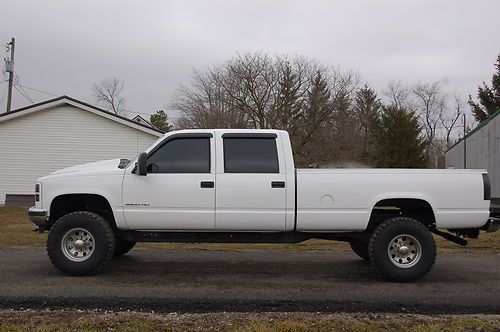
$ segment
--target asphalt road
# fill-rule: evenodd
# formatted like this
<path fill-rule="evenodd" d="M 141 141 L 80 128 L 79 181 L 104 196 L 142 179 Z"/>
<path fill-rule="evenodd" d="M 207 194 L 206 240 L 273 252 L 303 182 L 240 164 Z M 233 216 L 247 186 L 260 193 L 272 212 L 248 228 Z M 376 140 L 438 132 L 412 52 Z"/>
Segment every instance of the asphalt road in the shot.
<path fill-rule="evenodd" d="M 500 254 L 440 254 L 434 268 L 428 276 L 419 282 L 408 284 L 391 283 L 382 280 L 376 269 L 353 254 L 321 251 L 270 250 L 220 251 L 188 250 L 134 250 L 126 256 L 114 259 L 100 275 L 89 277 L 70 277 L 62 274 L 51 265 L 43 248 L 0 248 L 0 308 L 65 308 L 119 310 L 139 310 L 161 312 L 257 311 L 319 311 L 323 312 L 346 311 L 442 313 L 500 313 Z"/>

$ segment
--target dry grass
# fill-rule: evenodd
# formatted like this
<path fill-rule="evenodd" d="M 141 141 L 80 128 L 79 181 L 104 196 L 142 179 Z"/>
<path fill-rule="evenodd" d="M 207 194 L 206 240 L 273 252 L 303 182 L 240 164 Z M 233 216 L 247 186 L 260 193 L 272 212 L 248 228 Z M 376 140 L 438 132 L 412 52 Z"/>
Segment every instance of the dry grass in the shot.
<path fill-rule="evenodd" d="M 408 314 L 376 314 L 358 313 L 354 314 L 338 313 L 334 314 L 314 313 L 248 313 L 164 314 L 129 312 L 64 311 L 30 311 L 0 311 L 0 331 L 23 331 L 27 330 L 38 331 L 101 331 L 105 330 L 122 331 L 217 331 L 256 332 L 279 331 L 285 332 L 302 331 L 402 331 L 494 331 L 500 329 L 500 315 L 450 315 L 428 316 Z"/>
<path fill-rule="evenodd" d="M 37 227 L 29 221 L 27 214 L 27 209 L 23 207 L 5 206 L 0 206 L 0 246 L 24 245 L 35 246 L 42 246 L 46 243 L 47 233 L 41 234 L 31 231 Z"/>
<path fill-rule="evenodd" d="M 0 246 L 11 246 L 15 245 L 32 246 L 44 246 L 46 241 L 47 233 L 40 234 L 32 231 L 35 227 L 29 220 L 26 213 L 26 208 L 18 207 L 8 207 L 2 206 L 0 209 Z M 311 240 L 296 244 L 183 244 L 161 243 L 140 243 L 137 248 L 181 249 L 216 250 L 270 249 L 279 249 L 284 250 L 288 249 L 303 250 L 334 250 L 345 251 L 350 249 L 348 244 L 340 242 L 324 240 Z M 470 251 L 476 252 L 487 251 L 500 252 L 500 232 L 492 233 L 484 233 L 483 231 L 478 240 L 470 240 L 468 247 L 464 248 L 438 237 L 436 239 L 439 250 L 444 252 L 455 251 L 465 252 Z"/>

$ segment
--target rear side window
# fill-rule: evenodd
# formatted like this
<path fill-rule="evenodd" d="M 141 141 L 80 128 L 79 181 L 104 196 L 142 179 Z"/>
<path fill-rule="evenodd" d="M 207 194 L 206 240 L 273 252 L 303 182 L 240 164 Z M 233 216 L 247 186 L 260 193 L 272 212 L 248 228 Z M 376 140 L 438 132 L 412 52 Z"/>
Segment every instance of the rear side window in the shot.
<path fill-rule="evenodd" d="M 277 150 L 275 138 L 223 138 L 224 150 L 224 173 L 279 173 L 279 167 Z"/>
<path fill-rule="evenodd" d="M 179 138 L 168 142 L 152 154 L 148 159 L 148 172 L 155 173 L 210 173 L 210 138 Z"/>

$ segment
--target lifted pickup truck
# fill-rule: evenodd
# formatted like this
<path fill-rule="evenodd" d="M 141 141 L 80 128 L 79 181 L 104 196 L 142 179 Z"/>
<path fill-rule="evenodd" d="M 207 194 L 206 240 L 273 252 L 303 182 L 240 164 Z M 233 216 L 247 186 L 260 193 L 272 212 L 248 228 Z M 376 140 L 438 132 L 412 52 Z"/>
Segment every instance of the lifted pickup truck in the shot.
<path fill-rule="evenodd" d="M 50 230 L 47 247 L 49 258 L 56 267 L 70 275 L 91 275 L 104 267 L 112 257 L 125 254 L 139 241 L 171 242 L 296 243 L 314 238 L 349 242 L 355 253 L 375 266 L 389 280 L 406 282 L 419 279 L 428 273 L 435 261 L 436 247 L 432 233 L 462 245 L 468 243 L 463 237 L 476 238 L 480 230 L 493 231 L 499 228 L 498 220 L 490 217 L 490 187 L 488 175 L 485 170 L 366 169 L 295 169 L 289 136 L 284 130 L 215 130 L 186 130 L 167 133 L 134 161 L 124 159 L 98 162 L 63 169 L 41 178 L 36 182 L 36 205 L 28 210 L 29 217 L 38 227 L 39 231 Z"/>

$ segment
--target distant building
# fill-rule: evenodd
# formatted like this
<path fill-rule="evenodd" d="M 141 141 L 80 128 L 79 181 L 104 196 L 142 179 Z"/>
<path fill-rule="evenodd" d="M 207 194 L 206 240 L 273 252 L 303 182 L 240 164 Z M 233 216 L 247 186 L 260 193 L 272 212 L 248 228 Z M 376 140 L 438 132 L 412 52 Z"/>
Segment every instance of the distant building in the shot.
<path fill-rule="evenodd" d="M 462 169 L 462 168 L 475 169 L 487 169 L 491 183 L 491 187 L 492 203 L 496 205 L 500 204 L 500 110 L 499 110 L 482 123 L 454 145 L 448 149 L 445 155 L 446 161 L 446 167 Z M 464 142 L 466 148 L 465 159 L 464 156 Z"/>
<path fill-rule="evenodd" d="M 141 124 L 148 126 L 153 129 L 158 130 L 152 123 L 144 118 L 140 115 L 136 115 L 132 120 Z"/>
<path fill-rule="evenodd" d="M 59 169 L 79 164 L 114 158 L 133 158 L 148 147 L 162 135 L 160 131 L 150 125 L 123 117 L 67 96 L 63 96 L 5 113 L 0 114 L 0 205 L 7 204 L 28 205 L 33 203 L 34 186 L 36 179 Z"/>

